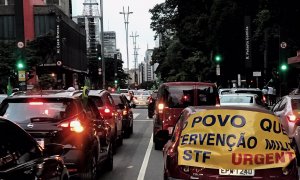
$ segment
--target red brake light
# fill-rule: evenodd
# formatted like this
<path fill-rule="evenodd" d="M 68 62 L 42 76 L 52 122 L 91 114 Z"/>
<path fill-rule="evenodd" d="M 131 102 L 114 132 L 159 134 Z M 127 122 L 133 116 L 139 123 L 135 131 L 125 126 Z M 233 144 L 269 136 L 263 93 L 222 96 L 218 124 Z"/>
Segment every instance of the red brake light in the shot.
<path fill-rule="evenodd" d="M 290 122 L 295 122 L 297 120 L 297 116 L 293 115 L 288 115 L 287 118 Z"/>
<path fill-rule="evenodd" d="M 70 128 L 70 131 L 73 131 L 77 133 L 80 133 L 84 131 L 84 128 L 81 123 L 80 120 L 76 119 L 74 119 L 67 121 L 63 122 L 57 126 L 64 128 Z"/>
<path fill-rule="evenodd" d="M 159 103 L 158 106 L 159 113 L 163 113 L 164 105 L 163 103 Z"/>
<path fill-rule="evenodd" d="M 29 102 L 29 105 L 43 105 L 43 102 Z"/>
<path fill-rule="evenodd" d="M 110 109 L 106 108 L 104 110 L 105 113 L 110 113 Z"/>

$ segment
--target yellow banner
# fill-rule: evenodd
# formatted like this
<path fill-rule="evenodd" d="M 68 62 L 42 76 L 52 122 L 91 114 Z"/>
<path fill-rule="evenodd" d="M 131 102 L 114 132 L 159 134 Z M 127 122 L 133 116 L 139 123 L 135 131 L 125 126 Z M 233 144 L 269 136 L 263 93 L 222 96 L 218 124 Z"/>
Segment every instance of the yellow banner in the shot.
<path fill-rule="evenodd" d="M 286 167 L 295 157 L 295 153 L 290 144 L 290 140 L 282 129 L 277 117 L 270 114 L 253 111 L 222 109 L 214 109 L 195 113 L 188 118 L 181 135 L 178 150 L 178 157 L 179 165 L 183 165 L 219 169 L 262 169 L 280 167 Z"/>

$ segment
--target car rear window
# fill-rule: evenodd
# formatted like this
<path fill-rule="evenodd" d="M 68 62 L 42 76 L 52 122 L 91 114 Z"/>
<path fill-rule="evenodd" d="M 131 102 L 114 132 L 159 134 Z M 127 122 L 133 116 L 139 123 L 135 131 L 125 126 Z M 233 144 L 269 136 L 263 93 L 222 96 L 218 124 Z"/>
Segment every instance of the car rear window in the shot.
<path fill-rule="evenodd" d="M 291 101 L 292 105 L 292 109 L 295 110 L 300 110 L 300 99 L 292 99 Z"/>
<path fill-rule="evenodd" d="M 0 115 L 12 121 L 19 123 L 30 121 L 33 122 L 58 122 L 62 120 L 75 115 L 79 112 L 78 109 L 79 109 L 74 102 L 70 100 L 58 101 L 54 101 L 36 100 L 32 101 L 28 100 L 26 101 L 6 101 L 1 107 L 0 111 Z"/>
<path fill-rule="evenodd" d="M 114 101 L 115 105 L 122 104 L 122 102 L 120 98 L 120 96 L 112 96 L 112 97 Z"/>
<path fill-rule="evenodd" d="M 253 96 L 221 96 L 220 98 L 220 102 L 223 103 L 253 103 Z"/>
<path fill-rule="evenodd" d="M 150 93 L 147 91 L 139 91 L 141 92 L 138 91 L 134 94 L 137 95 L 149 95 L 150 97 Z"/>
<path fill-rule="evenodd" d="M 192 106 L 197 105 L 195 106 L 208 105 L 215 105 L 216 103 L 217 90 L 210 86 L 198 86 L 198 87 L 195 93 L 195 91 L 194 86 L 169 86 L 166 90 L 165 95 L 166 93 L 166 98 L 168 107 L 173 108 L 184 108 L 188 106 Z"/>

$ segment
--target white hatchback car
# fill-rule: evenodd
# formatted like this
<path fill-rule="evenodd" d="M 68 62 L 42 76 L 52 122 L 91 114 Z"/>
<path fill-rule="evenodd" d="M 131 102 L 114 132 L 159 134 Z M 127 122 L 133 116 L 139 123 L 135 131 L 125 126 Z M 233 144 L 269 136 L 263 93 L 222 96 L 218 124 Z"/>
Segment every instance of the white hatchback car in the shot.
<path fill-rule="evenodd" d="M 250 106 L 255 107 L 253 106 L 260 107 L 264 107 L 263 104 L 258 95 L 254 94 L 246 93 L 234 93 L 230 94 L 226 94 L 220 95 L 220 105 L 223 106 Z"/>

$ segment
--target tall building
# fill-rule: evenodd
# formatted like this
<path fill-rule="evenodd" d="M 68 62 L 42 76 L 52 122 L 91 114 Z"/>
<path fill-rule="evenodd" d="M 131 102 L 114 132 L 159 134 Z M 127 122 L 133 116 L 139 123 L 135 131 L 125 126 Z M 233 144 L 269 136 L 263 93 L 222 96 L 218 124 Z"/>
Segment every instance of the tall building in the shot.
<path fill-rule="evenodd" d="M 51 56 L 47 57 L 35 67 L 36 71 L 35 81 L 29 81 L 26 83 L 36 83 L 38 77 L 44 74 L 51 74 L 56 83 L 61 87 L 66 86 L 74 86 L 84 82 L 82 82 L 87 72 L 86 48 L 85 39 L 86 35 L 84 30 L 82 29 L 74 22 L 56 5 L 48 5 L 42 0 L 0 0 L 0 28 L 0 41 L 9 41 L 24 45 L 23 48 L 26 48 L 28 41 L 31 41 L 38 37 L 44 37 L 48 35 L 55 38 L 55 52 Z"/>
<path fill-rule="evenodd" d="M 99 45 L 101 44 L 100 33 L 100 14 L 98 9 L 99 5 L 97 1 L 95 0 L 84 0 L 86 1 L 82 4 L 84 5 L 83 14 L 80 16 L 75 16 L 71 18 L 81 27 L 86 30 L 86 40 L 87 54 L 88 60 L 92 60 L 97 59 L 97 54 L 102 51 L 101 50 Z"/>
<path fill-rule="evenodd" d="M 112 58 L 115 56 L 113 55 L 117 53 L 116 46 L 116 32 L 114 31 L 105 31 L 103 37 L 104 35 L 103 41 L 104 39 L 104 56 L 107 58 Z"/>
<path fill-rule="evenodd" d="M 57 5 L 67 16 L 72 17 L 72 0 L 43 0 L 46 5 Z"/>

